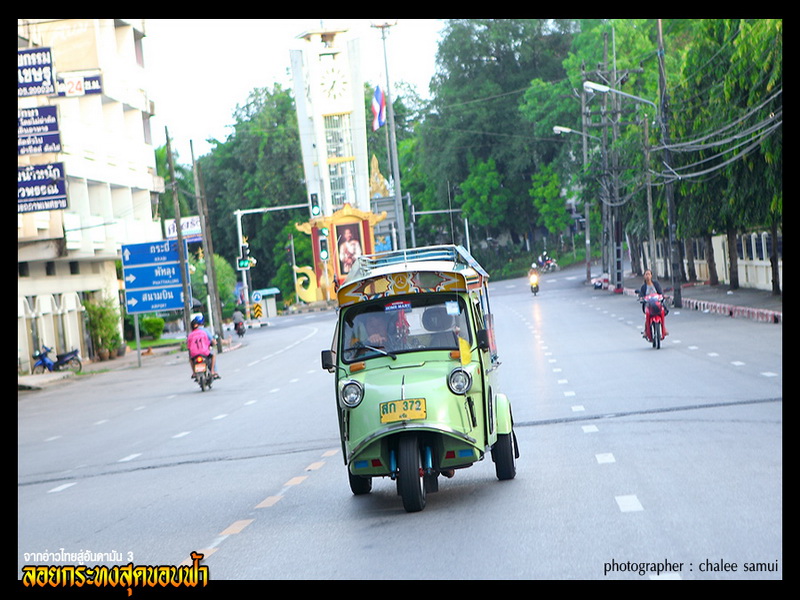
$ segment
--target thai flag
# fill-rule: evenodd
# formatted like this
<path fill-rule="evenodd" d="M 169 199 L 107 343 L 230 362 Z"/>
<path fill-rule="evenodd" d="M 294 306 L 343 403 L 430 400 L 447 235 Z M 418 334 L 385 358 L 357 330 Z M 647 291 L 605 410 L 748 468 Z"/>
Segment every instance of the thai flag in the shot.
<path fill-rule="evenodd" d="M 373 123 L 373 131 L 375 131 L 386 123 L 386 102 L 385 97 L 379 86 L 377 86 L 372 101 Z"/>

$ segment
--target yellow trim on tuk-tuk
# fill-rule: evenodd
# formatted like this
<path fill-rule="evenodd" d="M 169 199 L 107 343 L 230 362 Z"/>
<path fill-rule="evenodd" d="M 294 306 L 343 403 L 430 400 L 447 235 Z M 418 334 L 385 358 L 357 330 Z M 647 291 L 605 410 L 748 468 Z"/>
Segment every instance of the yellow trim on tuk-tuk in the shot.
<path fill-rule="evenodd" d="M 482 287 L 489 275 L 466 250 L 459 246 L 433 246 L 408 250 L 401 250 L 360 256 L 350 273 L 337 293 L 337 299 L 340 307 L 378 298 L 414 293 L 453 292 L 465 292 Z"/>

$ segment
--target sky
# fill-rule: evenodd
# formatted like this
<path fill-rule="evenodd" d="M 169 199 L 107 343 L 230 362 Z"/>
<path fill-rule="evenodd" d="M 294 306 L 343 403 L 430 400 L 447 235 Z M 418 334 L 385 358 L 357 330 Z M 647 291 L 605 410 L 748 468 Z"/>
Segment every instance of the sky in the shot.
<path fill-rule="evenodd" d="M 145 26 L 144 59 L 150 98 L 154 103 L 156 113 L 150 123 L 156 148 L 166 143 L 165 128 L 169 131 L 173 152 L 178 154 L 177 163 L 191 165 L 192 149 L 196 158 L 208 153 L 211 147 L 205 140 L 210 137 L 223 141 L 232 133 L 233 113 L 237 105 L 244 104 L 251 90 L 279 83 L 286 89 L 292 89 L 289 51 L 300 43 L 297 38 L 301 33 L 321 28 L 347 28 L 349 34 L 360 38 L 364 81 L 386 86 L 385 64 L 381 31 L 371 25 L 394 21 L 386 38 L 386 53 L 392 91 L 400 80 L 412 84 L 423 97 L 428 96 L 428 84 L 435 71 L 435 56 L 443 21 L 434 19 L 148 19 Z"/>

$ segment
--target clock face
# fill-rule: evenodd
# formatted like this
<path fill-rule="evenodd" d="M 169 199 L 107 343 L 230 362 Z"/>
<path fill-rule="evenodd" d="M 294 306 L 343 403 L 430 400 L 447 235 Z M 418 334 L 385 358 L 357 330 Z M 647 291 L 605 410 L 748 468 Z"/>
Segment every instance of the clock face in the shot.
<path fill-rule="evenodd" d="M 341 70 L 334 66 L 330 66 L 323 71 L 320 84 L 323 93 L 326 97 L 334 100 L 339 99 L 348 91 L 348 83 L 345 75 Z"/>

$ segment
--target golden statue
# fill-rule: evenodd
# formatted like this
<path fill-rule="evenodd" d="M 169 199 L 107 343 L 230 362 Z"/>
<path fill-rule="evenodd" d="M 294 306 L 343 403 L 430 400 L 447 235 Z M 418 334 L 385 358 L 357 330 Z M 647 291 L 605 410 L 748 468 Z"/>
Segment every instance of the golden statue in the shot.
<path fill-rule="evenodd" d="M 370 165 L 371 176 L 370 177 L 370 198 L 377 198 L 388 197 L 389 193 L 386 180 L 379 171 L 379 165 L 377 157 L 373 154 Z"/>

